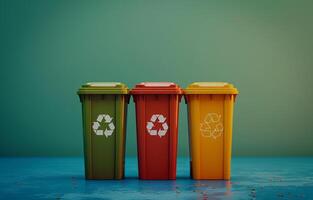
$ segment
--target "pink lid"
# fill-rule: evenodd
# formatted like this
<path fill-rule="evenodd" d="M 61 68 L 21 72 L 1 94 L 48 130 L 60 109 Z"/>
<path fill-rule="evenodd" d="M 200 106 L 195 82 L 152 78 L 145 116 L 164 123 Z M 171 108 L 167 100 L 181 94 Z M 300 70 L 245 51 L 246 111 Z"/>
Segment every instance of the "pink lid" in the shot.
<path fill-rule="evenodd" d="M 143 83 L 136 84 L 136 86 L 129 92 L 134 95 L 139 94 L 182 94 L 182 90 L 181 89 L 177 84 L 170 82 L 141 82 Z"/>

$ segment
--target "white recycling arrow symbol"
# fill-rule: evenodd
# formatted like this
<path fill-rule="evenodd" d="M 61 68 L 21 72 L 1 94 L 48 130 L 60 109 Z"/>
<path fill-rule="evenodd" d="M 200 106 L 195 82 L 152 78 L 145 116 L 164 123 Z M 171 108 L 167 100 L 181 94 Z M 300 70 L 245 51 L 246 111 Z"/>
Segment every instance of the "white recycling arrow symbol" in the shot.
<path fill-rule="evenodd" d="M 166 122 L 165 123 L 166 119 L 162 114 L 153 114 L 151 117 L 150 121 L 148 121 L 146 126 L 147 130 L 147 131 L 150 135 L 154 136 L 158 135 L 160 137 L 165 136 L 167 132 L 169 127 L 168 126 Z M 162 124 L 162 128 L 157 129 L 159 130 L 153 129 L 157 123 L 158 123 Z"/>
<path fill-rule="evenodd" d="M 93 131 L 95 134 L 100 136 L 103 135 L 106 137 L 108 137 L 112 135 L 115 128 L 115 126 L 113 122 L 112 123 L 113 119 L 110 115 L 106 114 L 99 114 L 96 121 L 94 122 L 93 123 L 92 127 Z M 101 125 L 101 123 L 107 124 L 107 128 L 105 130 L 99 129 Z"/>

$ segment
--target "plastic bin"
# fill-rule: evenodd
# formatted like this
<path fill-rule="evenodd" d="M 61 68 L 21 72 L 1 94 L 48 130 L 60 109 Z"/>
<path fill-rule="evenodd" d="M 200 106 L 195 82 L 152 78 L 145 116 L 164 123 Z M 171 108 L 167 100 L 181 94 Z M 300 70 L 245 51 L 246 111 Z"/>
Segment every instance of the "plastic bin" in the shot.
<path fill-rule="evenodd" d="M 85 169 L 85 175 L 86 179 L 122 179 L 124 176 L 125 142 L 126 134 L 126 126 L 127 106 L 129 101 L 128 88 L 123 83 L 113 82 L 100 82 L 96 83 L 87 83 L 80 88 L 78 92 L 82 106 L 83 130 L 84 151 Z"/>
<path fill-rule="evenodd" d="M 234 102 L 238 91 L 234 86 L 228 83 L 220 82 L 196 82 L 191 84 L 184 90 L 186 102 L 188 106 L 189 138 L 190 150 L 190 167 L 191 177 L 194 179 L 230 179 L 231 159 L 232 137 L 233 111 Z"/>
<path fill-rule="evenodd" d="M 182 91 L 178 85 L 168 82 L 145 82 L 136 85 L 130 92 L 133 96 L 136 108 L 137 141 L 139 177 L 141 179 L 148 179 L 152 180 L 157 179 L 176 179 L 176 164 L 177 148 L 178 126 L 179 103 L 180 103 Z"/>

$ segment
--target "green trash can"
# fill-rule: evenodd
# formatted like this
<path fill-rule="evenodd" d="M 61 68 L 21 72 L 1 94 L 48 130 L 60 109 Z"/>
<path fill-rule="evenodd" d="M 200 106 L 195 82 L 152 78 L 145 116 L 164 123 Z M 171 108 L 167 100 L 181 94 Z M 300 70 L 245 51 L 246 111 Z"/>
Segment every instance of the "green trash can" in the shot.
<path fill-rule="evenodd" d="M 83 131 L 85 170 L 85 179 L 120 179 L 124 178 L 125 143 L 126 135 L 126 126 L 127 106 L 129 102 L 129 90 L 125 84 L 117 82 L 94 82 L 83 85 L 77 92 L 80 98 L 82 105 Z"/>

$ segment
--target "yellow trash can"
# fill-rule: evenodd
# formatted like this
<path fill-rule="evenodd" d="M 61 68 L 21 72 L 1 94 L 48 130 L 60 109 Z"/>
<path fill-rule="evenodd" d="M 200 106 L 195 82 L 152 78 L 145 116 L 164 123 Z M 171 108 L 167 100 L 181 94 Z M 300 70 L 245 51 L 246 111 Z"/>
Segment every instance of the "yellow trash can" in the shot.
<path fill-rule="evenodd" d="M 233 111 L 234 102 L 238 91 L 232 84 L 221 82 L 196 82 L 191 84 L 184 90 L 185 98 L 188 108 L 189 135 L 190 153 L 190 171 L 192 179 L 230 179 L 231 157 L 232 135 Z"/>

